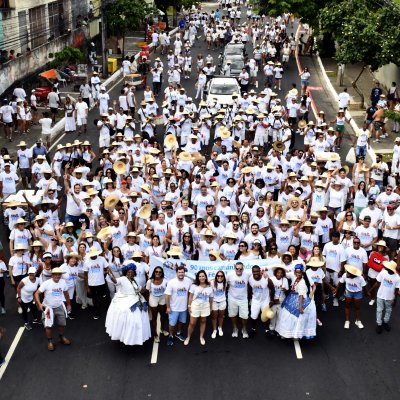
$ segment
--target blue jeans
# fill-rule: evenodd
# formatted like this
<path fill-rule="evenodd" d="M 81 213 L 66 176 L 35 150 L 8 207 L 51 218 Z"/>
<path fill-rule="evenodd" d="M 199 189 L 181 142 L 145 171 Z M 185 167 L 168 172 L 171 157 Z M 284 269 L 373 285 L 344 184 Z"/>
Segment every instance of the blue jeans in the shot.
<path fill-rule="evenodd" d="M 383 318 L 383 322 L 385 323 L 389 323 L 392 311 L 393 300 L 386 300 L 379 298 L 377 298 L 377 302 L 376 319 L 377 325 L 382 325 L 382 316 Z"/>
<path fill-rule="evenodd" d="M 367 146 L 365 145 L 363 146 L 357 146 L 356 149 L 356 156 L 362 157 L 366 157 L 367 151 Z"/>

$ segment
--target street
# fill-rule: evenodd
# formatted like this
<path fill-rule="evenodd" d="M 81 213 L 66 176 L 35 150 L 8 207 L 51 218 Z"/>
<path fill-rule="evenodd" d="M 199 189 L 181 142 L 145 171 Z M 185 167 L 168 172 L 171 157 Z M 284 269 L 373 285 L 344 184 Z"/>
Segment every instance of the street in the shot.
<path fill-rule="evenodd" d="M 36 325 L 32 331 L 23 331 L 3 374 L 0 370 L 1 398 L 11 400 L 55 399 L 59 400 L 148 399 L 158 400 L 167 399 L 272 399 L 318 399 L 335 400 L 374 399 L 391 400 L 400 396 L 400 386 L 397 374 L 399 359 L 398 333 L 400 329 L 400 320 L 397 307 L 393 313 L 392 331 L 376 335 L 375 330 L 375 306 L 369 306 L 367 300 L 363 300 L 362 313 L 365 329 L 358 329 L 354 324 L 354 316 L 349 330 L 344 330 L 344 302 L 337 308 L 328 300 L 328 311 L 320 315 L 323 326 L 317 328 L 317 339 L 297 341 L 266 337 L 260 322 L 255 339 L 231 338 L 231 325 L 226 314 L 223 338 L 211 339 L 211 321 L 207 320 L 206 346 L 199 345 L 198 326 L 191 342 L 187 347 L 176 339 L 174 347 L 166 347 L 166 338 L 162 337 L 159 344 L 148 341 L 142 346 L 129 347 L 111 341 L 104 328 L 104 316 L 99 320 L 92 320 L 88 309 L 78 310 L 76 320 L 67 322 L 66 335 L 72 342 L 72 346 L 62 346 L 55 337 L 56 352 L 47 351 L 44 330 Z M 310 57 L 300 57 L 299 61 L 303 67 L 308 66 L 311 73 L 311 92 L 315 109 L 325 111 L 328 122 L 336 116 L 337 100 L 329 97 L 317 66 Z M 0 325 L 7 329 L 6 336 L 0 344 L 3 355 L 7 354 L 22 324 L 21 317 L 17 312 L 14 293 L 7 280 L 6 295 L 6 316 L 0 316 Z M 278 96 L 283 100 L 293 81 L 300 89 L 300 78 L 295 58 L 291 58 L 283 79 L 282 90 Z M 89 139 L 98 155 L 98 132 L 93 123 L 98 117 L 98 108 L 90 112 L 87 135 L 79 137 L 80 141 Z M 193 61 L 199 52 L 206 56 L 208 52 L 203 35 L 192 49 Z M 195 97 L 195 68 L 189 80 L 181 80 L 189 96 Z M 54 144 L 72 142 L 78 137 L 74 134 L 65 134 Z M 111 99 L 117 98 L 123 82 L 118 82 L 109 93 Z M 346 136 L 340 151 L 343 160 L 351 144 Z M 0 236 L 4 248 L 8 246 L 7 232 L 3 225 Z M 257 92 L 263 88 L 264 78 L 259 72 Z M 209 51 L 216 61 L 221 50 Z M 296 138 L 296 147 L 302 147 L 303 137 Z M 163 133 L 158 126 L 158 138 L 162 141 Z M 158 51 L 151 54 L 152 60 L 160 55 Z M 216 6 L 207 2 L 206 11 Z M 140 102 L 143 90 L 135 96 Z M 162 98 L 157 101 L 161 109 Z M 161 61 L 167 62 L 164 54 Z M 165 79 L 162 90 L 166 87 Z"/>

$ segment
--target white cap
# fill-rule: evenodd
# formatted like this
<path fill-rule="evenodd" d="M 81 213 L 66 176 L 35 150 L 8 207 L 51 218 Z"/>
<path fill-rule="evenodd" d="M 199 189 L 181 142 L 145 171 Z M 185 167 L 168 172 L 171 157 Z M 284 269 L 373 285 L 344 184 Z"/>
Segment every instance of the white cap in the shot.
<path fill-rule="evenodd" d="M 35 267 L 29 267 L 28 272 L 28 274 L 32 274 L 30 273 L 36 274 L 37 271 Z"/>

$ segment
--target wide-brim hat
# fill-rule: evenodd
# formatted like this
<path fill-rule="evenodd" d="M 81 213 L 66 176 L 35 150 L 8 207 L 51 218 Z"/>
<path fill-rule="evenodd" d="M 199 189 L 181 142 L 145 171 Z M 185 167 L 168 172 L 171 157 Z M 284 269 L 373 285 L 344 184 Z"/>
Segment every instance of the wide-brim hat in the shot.
<path fill-rule="evenodd" d="M 93 247 L 92 248 L 87 254 L 88 257 L 95 257 L 100 255 L 101 253 L 102 255 L 102 251 L 97 249 Z"/>
<path fill-rule="evenodd" d="M 271 320 L 274 316 L 275 314 L 273 310 L 268 306 L 262 310 L 261 317 L 262 322 L 266 322 L 267 320 Z"/>
<path fill-rule="evenodd" d="M 182 152 L 178 155 L 178 158 L 183 161 L 191 161 L 192 157 L 191 156 L 188 152 L 184 151 Z"/>
<path fill-rule="evenodd" d="M 211 255 L 215 257 L 216 259 L 216 261 L 222 261 L 221 256 L 220 258 L 220 253 L 218 251 L 212 250 L 210 252 L 209 250 L 209 255 Z"/>
<path fill-rule="evenodd" d="M 150 194 L 151 189 L 149 185 L 147 184 L 142 184 L 144 185 L 140 186 L 141 189 L 147 193 Z"/>
<path fill-rule="evenodd" d="M 316 257 L 311 257 L 309 261 L 308 261 L 306 265 L 309 267 L 322 267 L 324 265 L 324 261 L 322 261 Z"/>
<path fill-rule="evenodd" d="M 166 136 L 164 140 L 164 146 L 168 149 L 170 149 L 176 145 L 177 145 L 177 139 L 175 135 L 171 134 L 170 134 Z"/>
<path fill-rule="evenodd" d="M 14 251 L 21 250 L 26 251 L 27 249 L 28 248 L 24 245 L 22 244 L 18 244 L 14 246 Z"/>
<path fill-rule="evenodd" d="M 16 222 L 15 221 L 15 225 L 18 224 L 28 224 L 28 222 L 22 218 L 18 218 Z"/>
<path fill-rule="evenodd" d="M 21 143 L 17 144 L 17 147 L 26 147 L 27 145 L 25 141 L 21 141 L 19 142 Z"/>
<path fill-rule="evenodd" d="M 247 166 L 241 169 L 241 173 L 245 174 L 250 173 L 253 171 L 253 167 Z"/>
<path fill-rule="evenodd" d="M 111 194 L 105 199 L 104 204 L 105 208 L 110 209 L 116 208 L 115 207 L 118 202 L 119 202 L 119 198 L 117 194 Z"/>
<path fill-rule="evenodd" d="M 237 233 L 235 233 L 231 231 L 232 232 L 227 232 L 224 236 L 224 238 L 230 238 L 236 240 L 238 238 L 236 234 Z"/>
<path fill-rule="evenodd" d="M 44 245 L 39 240 L 35 240 L 30 246 L 31 247 L 44 247 Z"/>
<path fill-rule="evenodd" d="M 295 201 L 299 202 L 300 204 L 302 200 L 302 199 L 298 197 L 291 197 L 288 201 L 288 206 L 291 207 L 292 207 L 292 203 Z"/>
<path fill-rule="evenodd" d="M 21 205 L 21 203 L 15 200 L 12 201 L 8 202 L 10 203 L 4 203 L 5 206 L 10 207 L 17 207 Z"/>
<path fill-rule="evenodd" d="M 168 252 L 167 250 L 167 255 L 172 256 L 182 256 L 182 253 L 179 247 L 177 246 L 173 246 Z"/>
<path fill-rule="evenodd" d="M 67 261 L 71 258 L 75 258 L 79 260 L 83 259 L 82 258 L 79 254 L 72 252 L 74 253 L 70 253 L 67 255 L 65 257 Z"/>
<path fill-rule="evenodd" d="M 216 235 L 209 229 L 208 229 L 202 234 L 201 235 L 205 237 L 207 236 L 210 236 L 215 237 Z"/>
<path fill-rule="evenodd" d="M 303 129 L 307 126 L 307 122 L 304 120 L 300 120 L 298 123 L 298 127 L 301 129 Z"/>
<path fill-rule="evenodd" d="M 383 240 L 381 240 L 379 241 L 374 244 L 377 248 L 379 246 L 386 247 L 387 247 L 387 245 L 385 241 Z"/>
<path fill-rule="evenodd" d="M 114 171 L 118 174 L 125 174 L 126 172 L 126 164 L 122 161 L 116 161 L 113 165 L 113 167 Z"/>
<path fill-rule="evenodd" d="M 152 206 L 149 204 L 147 204 L 143 206 L 138 210 L 137 215 L 140 218 L 145 219 L 149 219 L 151 215 Z"/>
<path fill-rule="evenodd" d="M 106 239 L 110 236 L 112 232 L 112 228 L 111 226 L 107 226 L 107 227 L 101 229 L 97 234 L 97 238 L 101 240 L 105 240 Z"/>
<path fill-rule="evenodd" d="M 362 274 L 362 272 L 356 267 L 350 264 L 345 264 L 344 268 L 345 268 L 346 271 L 352 275 L 357 276 L 361 276 Z"/>
<path fill-rule="evenodd" d="M 51 271 L 51 274 L 64 274 L 67 272 L 62 271 L 60 267 L 55 267 L 57 268 L 53 268 Z"/>
<path fill-rule="evenodd" d="M 397 263 L 394 261 L 383 261 L 383 266 L 388 269 L 395 273 L 396 273 L 397 269 Z"/>

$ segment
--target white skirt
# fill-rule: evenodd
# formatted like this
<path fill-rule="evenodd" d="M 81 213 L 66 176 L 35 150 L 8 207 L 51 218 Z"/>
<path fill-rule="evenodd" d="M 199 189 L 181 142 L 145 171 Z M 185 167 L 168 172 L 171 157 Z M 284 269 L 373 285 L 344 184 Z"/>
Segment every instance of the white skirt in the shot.
<path fill-rule="evenodd" d="M 291 291 L 282 303 L 281 309 L 277 318 L 277 322 L 275 330 L 284 338 L 305 339 L 310 339 L 316 337 L 316 309 L 314 300 L 307 299 L 303 299 L 303 314 L 299 314 L 299 295 Z"/>
<path fill-rule="evenodd" d="M 135 297 L 131 295 L 124 295 L 117 293 L 114 297 L 108 309 L 106 320 L 106 332 L 108 333 L 112 340 L 118 340 L 122 342 L 126 345 L 141 345 L 151 337 L 151 332 L 148 311 L 140 311 L 138 307 L 133 312 L 129 309 L 134 303 Z"/>

